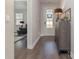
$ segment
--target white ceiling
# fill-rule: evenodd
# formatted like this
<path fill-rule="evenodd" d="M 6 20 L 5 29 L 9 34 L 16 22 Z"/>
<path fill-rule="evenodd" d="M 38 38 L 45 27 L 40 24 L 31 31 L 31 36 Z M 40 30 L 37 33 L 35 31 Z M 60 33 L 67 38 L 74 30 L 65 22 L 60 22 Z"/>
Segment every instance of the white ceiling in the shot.
<path fill-rule="evenodd" d="M 60 2 L 60 0 L 40 0 L 41 3 L 56 3 Z"/>
<path fill-rule="evenodd" d="M 61 0 L 38 0 L 42 3 L 57 3 L 61 2 Z M 28 1 L 26 0 L 14 0 L 17 1 Z"/>
<path fill-rule="evenodd" d="M 61 5 L 64 0 L 39 0 L 39 3 L 44 4 L 48 4 L 46 5 L 50 4 L 58 6 L 62 6 Z M 16 1 L 20 1 L 23 2 L 21 1 L 27 2 L 29 0 L 14 0 Z"/>
<path fill-rule="evenodd" d="M 13 0 L 16 1 L 28 1 L 26 0 Z"/>

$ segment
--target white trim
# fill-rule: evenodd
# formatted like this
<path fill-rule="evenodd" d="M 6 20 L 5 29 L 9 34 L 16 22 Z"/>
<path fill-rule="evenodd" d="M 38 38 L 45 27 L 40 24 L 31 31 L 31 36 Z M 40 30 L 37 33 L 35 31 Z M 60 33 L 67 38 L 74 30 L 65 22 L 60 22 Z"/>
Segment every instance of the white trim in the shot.
<path fill-rule="evenodd" d="M 32 40 L 28 40 L 27 38 L 27 49 L 32 49 Z"/>
<path fill-rule="evenodd" d="M 55 34 L 46 34 L 48 35 L 44 34 L 39 35 L 42 36 L 55 36 Z"/>
<path fill-rule="evenodd" d="M 74 55 L 71 51 L 71 58 L 74 59 Z"/>
<path fill-rule="evenodd" d="M 47 35 L 41 34 L 32 45 L 30 42 L 30 45 L 26 48 L 30 49 L 33 49 L 39 40 L 41 36 L 55 36 L 55 34 Z"/>
<path fill-rule="evenodd" d="M 40 35 L 33 44 L 31 48 L 32 49 L 33 49 L 39 40 L 40 39 Z"/>

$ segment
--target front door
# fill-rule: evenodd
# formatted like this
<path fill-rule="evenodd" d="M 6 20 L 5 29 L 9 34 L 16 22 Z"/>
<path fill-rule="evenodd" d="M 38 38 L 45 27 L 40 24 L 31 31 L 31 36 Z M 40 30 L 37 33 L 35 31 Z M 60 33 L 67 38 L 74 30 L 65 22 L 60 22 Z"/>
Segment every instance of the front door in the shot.
<path fill-rule="evenodd" d="M 42 22 L 41 27 L 41 32 L 43 36 L 46 36 L 51 35 L 51 36 L 55 34 L 54 31 L 55 33 L 53 23 L 53 9 L 43 9 L 42 14 L 42 20 L 41 24 Z"/>

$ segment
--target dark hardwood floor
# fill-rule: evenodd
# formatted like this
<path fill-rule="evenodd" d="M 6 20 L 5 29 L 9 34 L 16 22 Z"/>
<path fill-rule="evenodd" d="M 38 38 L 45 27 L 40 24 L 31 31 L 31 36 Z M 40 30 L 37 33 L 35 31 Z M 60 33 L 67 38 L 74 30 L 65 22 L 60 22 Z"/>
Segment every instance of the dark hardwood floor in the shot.
<path fill-rule="evenodd" d="M 26 49 L 26 40 L 25 39 L 20 41 L 16 42 L 15 47 L 15 59 L 71 59 L 70 56 L 69 56 L 66 54 L 60 54 L 59 56 L 57 49 L 56 43 L 55 42 L 54 37 L 50 36 L 51 37 L 44 37 L 40 38 L 39 42 L 37 44 L 33 50 L 30 50 Z M 24 42 L 24 40 L 25 40 L 25 41 Z"/>

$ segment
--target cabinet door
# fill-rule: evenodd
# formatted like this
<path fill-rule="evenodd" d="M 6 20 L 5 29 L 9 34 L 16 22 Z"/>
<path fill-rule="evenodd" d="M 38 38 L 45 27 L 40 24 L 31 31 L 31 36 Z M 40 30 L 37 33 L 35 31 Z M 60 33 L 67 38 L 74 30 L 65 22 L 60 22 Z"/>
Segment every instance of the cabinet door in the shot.
<path fill-rule="evenodd" d="M 71 50 L 70 49 L 71 41 L 70 42 L 71 38 L 70 39 L 71 35 L 71 29 L 70 22 L 67 22 L 66 26 L 67 24 L 66 29 L 67 27 L 66 31 L 67 41 L 66 45 L 67 43 L 67 49 Z"/>
<path fill-rule="evenodd" d="M 67 39 L 66 32 L 66 23 L 62 21 L 62 22 L 59 23 L 59 34 L 60 32 L 59 37 L 59 48 L 65 50 L 63 49 L 67 49 L 66 40 Z"/>

